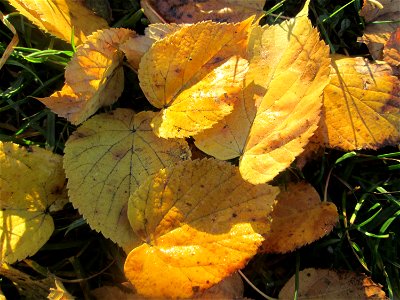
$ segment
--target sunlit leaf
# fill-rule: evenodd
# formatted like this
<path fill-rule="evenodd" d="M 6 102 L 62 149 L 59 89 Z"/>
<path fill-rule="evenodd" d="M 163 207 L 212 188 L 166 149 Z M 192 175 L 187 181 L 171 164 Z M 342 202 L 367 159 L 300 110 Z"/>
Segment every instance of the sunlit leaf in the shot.
<path fill-rule="evenodd" d="M 1 262 L 13 263 L 36 253 L 49 238 L 54 229 L 53 218 L 47 213 L 50 206 L 59 199 L 66 199 L 65 186 L 65 176 L 62 167 L 62 157 L 35 146 L 28 149 L 9 142 L 5 143 L 0 142 L 0 239 L 1 252 L 0 257 Z"/>
<path fill-rule="evenodd" d="M 375 149 L 387 145 L 396 144 L 400 139 L 400 111 L 399 80 L 392 73 L 392 69 L 386 63 L 380 62 L 372 63 L 360 57 L 353 58 L 340 56 L 334 56 L 330 75 L 331 81 L 324 91 L 324 104 L 322 124 L 320 130 L 324 143 L 330 147 L 351 150 L 370 148 Z"/>
<path fill-rule="evenodd" d="M 274 200 L 278 192 L 278 188 L 267 185 L 253 185 L 243 180 L 237 168 L 228 163 L 211 159 L 186 161 L 169 168 L 163 169 L 146 180 L 130 198 L 128 208 L 128 217 L 134 231 L 144 243 L 130 252 L 125 264 L 125 274 L 135 287 L 139 294 L 158 298 L 173 297 L 188 298 L 214 285 L 237 270 L 244 267 L 249 259 L 255 254 L 263 239 L 262 235 L 269 231 L 267 217 L 271 212 Z"/>
<path fill-rule="evenodd" d="M 220 24 L 209 21 L 183 27 L 176 32 L 154 43 L 148 52 L 142 58 L 139 69 L 139 76 L 140 84 L 145 95 L 152 105 L 162 109 L 153 120 L 152 125 L 156 134 L 161 137 L 167 138 L 176 137 L 188 137 L 212 126 L 231 112 L 242 88 L 242 81 L 248 66 L 247 62 L 244 58 L 248 33 L 252 20 L 251 18 L 240 23 L 232 24 Z"/>
<path fill-rule="evenodd" d="M 331 231 L 338 220 L 338 215 L 337 210 L 334 204 L 329 202 L 321 202 L 318 194 L 314 188 L 309 184 L 305 182 L 300 182 L 296 184 L 292 183 L 287 186 L 286 190 L 282 190 L 278 197 L 271 216 L 272 221 L 271 226 L 271 231 L 265 236 L 265 240 L 262 247 L 264 252 L 273 253 L 283 253 L 288 252 L 317 240 Z"/>
<path fill-rule="evenodd" d="M 48 300 L 73 300 L 75 299 L 66 289 L 60 280 L 56 279 L 54 279 L 54 283 L 55 287 L 53 288 L 52 286 L 49 290 L 50 292 L 47 297 Z"/>
<path fill-rule="evenodd" d="M 249 43 L 250 61 L 249 71 L 246 76 L 243 96 L 232 113 L 212 128 L 195 136 L 195 143 L 201 150 L 219 159 L 229 159 L 240 156 L 240 172 L 245 179 L 255 184 L 267 182 L 272 179 L 291 164 L 296 156 L 300 154 L 317 127 L 322 103 L 321 96 L 323 89 L 328 83 L 329 65 L 328 48 L 320 39 L 318 32 L 311 24 L 307 16 L 308 6 L 307 4 L 296 18 L 288 20 L 279 25 L 253 29 Z"/>
<path fill-rule="evenodd" d="M 388 299 L 385 295 L 385 293 L 380 285 L 374 283 L 370 278 L 363 275 L 354 273 L 350 271 L 342 271 L 338 272 L 333 270 L 309 268 L 299 272 L 299 288 L 297 292 L 297 299 L 333 300 L 342 299 L 362 300 L 375 299 L 379 300 Z M 295 276 L 293 276 L 285 285 L 279 294 L 279 299 L 293 299 L 295 292 Z"/>
<path fill-rule="evenodd" d="M 384 44 L 383 55 L 383 59 L 389 64 L 393 67 L 397 67 L 398 69 L 398 74 L 400 74 L 400 27 L 398 27 L 391 35 L 389 39 L 385 45 Z"/>
<path fill-rule="evenodd" d="M 67 42 L 71 42 L 72 32 L 74 35 L 74 40 L 75 44 L 80 44 L 85 41 L 87 37 L 93 32 L 100 29 L 108 28 L 107 22 L 103 19 L 97 16 L 90 10 L 83 5 L 82 1 L 66 0 L 9 0 L 8 2 L 18 10 L 22 14 L 41 29 Z"/>
<path fill-rule="evenodd" d="M 128 198 L 145 178 L 170 164 L 190 157 L 190 151 L 185 140 L 167 140 L 156 137 L 150 127 L 150 122 L 155 113 L 151 112 L 141 112 L 137 114 L 127 109 L 118 109 L 109 113 L 97 115 L 88 120 L 71 135 L 65 146 L 64 166 L 68 179 L 68 185 L 70 200 L 77 209 L 84 215 L 91 227 L 120 245 L 127 251 L 131 250 L 138 242 L 129 224 L 126 213 Z"/>
<path fill-rule="evenodd" d="M 265 3 L 265 0 L 206 0 L 199 1 L 195 0 L 169 0 L 165 1 L 147 0 L 141 0 L 141 5 L 144 9 L 144 12 L 152 23 L 168 22 L 169 23 L 194 23 L 206 20 L 211 20 L 217 22 L 240 22 L 253 15 L 261 16 L 263 12 L 263 7 Z"/>
<path fill-rule="evenodd" d="M 72 124 L 80 124 L 93 114 L 101 107 L 113 104 L 121 94 L 124 86 L 124 75 L 122 67 L 123 54 L 118 48 L 119 44 L 125 41 L 136 34 L 132 31 L 127 29 L 119 28 L 99 31 L 88 37 L 88 40 L 78 48 L 74 56 L 67 66 L 65 73 L 66 83 L 61 91 L 57 91 L 48 97 L 42 98 L 36 98 L 60 116 L 67 118 Z"/>

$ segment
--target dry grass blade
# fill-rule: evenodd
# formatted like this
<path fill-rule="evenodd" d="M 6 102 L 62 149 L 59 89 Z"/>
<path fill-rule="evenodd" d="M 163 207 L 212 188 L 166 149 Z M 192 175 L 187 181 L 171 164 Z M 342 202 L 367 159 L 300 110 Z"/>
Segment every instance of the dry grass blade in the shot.
<path fill-rule="evenodd" d="M 13 34 L 13 38 L 12 39 L 5 50 L 0 60 L 0 69 L 1 69 L 11 54 L 13 50 L 14 46 L 18 45 L 19 39 L 18 35 L 14 27 L 7 19 L 7 14 L 5 17 L 0 11 L 0 17 L 3 23 L 6 27 L 10 29 L 10 30 Z"/>

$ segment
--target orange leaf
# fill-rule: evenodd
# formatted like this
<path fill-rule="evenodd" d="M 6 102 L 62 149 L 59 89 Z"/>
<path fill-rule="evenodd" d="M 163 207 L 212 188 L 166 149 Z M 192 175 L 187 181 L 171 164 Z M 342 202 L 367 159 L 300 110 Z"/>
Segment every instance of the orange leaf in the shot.
<path fill-rule="evenodd" d="M 391 35 L 384 47 L 383 53 L 384 55 L 383 59 L 389 64 L 393 67 L 398 69 L 397 73 L 400 74 L 400 27 L 398 27 Z"/>
<path fill-rule="evenodd" d="M 217 24 L 209 21 L 183 27 L 176 32 L 156 42 L 142 58 L 139 69 L 139 80 L 144 93 L 152 105 L 162 109 L 151 123 L 157 136 L 166 138 L 177 137 L 188 137 L 214 125 L 218 121 L 231 112 L 242 86 L 242 81 L 247 70 L 247 61 L 242 58 L 245 54 L 248 32 L 253 19 L 249 19 L 241 23 L 233 24 Z M 203 50 L 207 47 L 207 52 Z"/>
<path fill-rule="evenodd" d="M 186 161 L 172 167 L 160 170 L 157 174 L 148 178 L 130 198 L 128 206 L 128 216 L 133 229 L 144 243 L 130 252 L 125 263 L 125 274 L 135 287 L 139 294 L 160 298 L 171 297 L 188 298 L 214 285 L 237 270 L 244 267 L 248 260 L 255 254 L 263 239 L 261 235 L 270 229 L 266 221 L 279 188 L 266 185 L 251 185 L 242 179 L 237 168 L 228 163 L 210 159 Z"/>
<path fill-rule="evenodd" d="M 324 269 L 315 269 L 309 268 L 299 272 L 299 288 L 297 292 L 298 299 L 332 300 L 342 299 L 363 300 L 373 299 L 380 300 L 387 299 L 381 285 L 375 283 L 369 278 L 364 275 L 348 271 L 340 271 L 340 272 Z M 279 299 L 292 299 L 295 293 L 295 276 L 293 276 L 285 285 L 279 294 Z"/>
<path fill-rule="evenodd" d="M 283 253 L 296 250 L 295 249 L 310 243 L 318 239 L 327 234 L 332 230 L 338 219 L 337 209 L 333 203 L 326 202 L 322 203 L 316 190 L 309 184 L 305 182 L 301 182 L 296 184 L 292 183 L 287 186 L 286 190 L 282 190 L 278 196 L 271 216 L 272 220 L 271 227 L 271 231 L 266 235 L 263 244 L 263 251 L 269 253 Z"/>
<path fill-rule="evenodd" d="M 265 0 L 207 0 L 200 1 L 192 0 L 187 1 L 177 0 L 158 1 L 152 0 L 141 0 L 141 5 L 146 15 L 152 23 L 166 22 L 171 23 L 194 23 L 206 20 L 211 20 L 217 22 L 240 22 L 253 15 L 257 15 L 259 18 L 263 13 L 263 7 L 265 3 Z"/>
<path fill-rule="evenodd" d="M 93 114 L 101 107 L 113 104 L 118 98 L 122 92 L 124 80 L 122 65 L 123 54 L 118 48 L 119 44 L 125 41 L 136 34 L 132 31 L 127 29 L 119 28 L 117 29 L 108 29 L 96 32 L 88 38 L 86 42 L 77 48 L 77 51 L 72 59 L 68 64 L 65 73 L 66 83 L 62 89 L 45 98 L 36 98 L 60 116 L 64 117 L 73 124 L 80 124 Z"/>
<path fill-rule="evenodd" d="M 323 120 L 320 131 L 326 145 L 333 148 L 339 148 L 344 150 L 371 149 L 376 149 L 383 146 L 396 144 L 400 139 L 400 111 L 399 80 L 392 73 L 390 66 L 383 62 L 371 63 L 367 60 L 360 57 L 351 58 L 337 55 L 333 59 L 330 77 L 331 81 L 324 91 L 324 101 Z"/>
<path fill-rule="evenodd" d="M 38 1 L 32 0 L 9 0 L 9 3 L 17 9 L 22 14 L 41 29 L 69 43 L 71 42 L 72 31 L 74 34 L 74 41 L 77 45 L 85 42 L 87 37 L 93 32 L 100 29 L 108 28 L 107 22 L 103 19 L 97 16 L 90 10 L 83 5 L 81 1 L 69 0 L 51 0 L 53 1 L 43 0 Z"/>
<path fill-rule="evenodd" d="M 301 152 L 316 129 L 320 116 L 320 111 L 322 103 L 321 96 L 323 89 L 328 83 L 329 64 L 328 47 L 321 41 L 317 30 L 313 28 L 307 16 L 308 6 L 307 4 L 296 18 L 289 20 L 278 25 L 261 28 L 256 27 L 251 34 L 249 45 L 250 59 L 250 65 L 245 81 L 246 87 L 243 92 L 243 96 L 232 113 L 212 128 L 195 136 L 195 144 L 203 151 L 220 159 L 229 159 L 240 156 L 239 168 L 243 178 L 254 184 L 263 183 L 273 179 L 280 172 L 287 168 Z"/>

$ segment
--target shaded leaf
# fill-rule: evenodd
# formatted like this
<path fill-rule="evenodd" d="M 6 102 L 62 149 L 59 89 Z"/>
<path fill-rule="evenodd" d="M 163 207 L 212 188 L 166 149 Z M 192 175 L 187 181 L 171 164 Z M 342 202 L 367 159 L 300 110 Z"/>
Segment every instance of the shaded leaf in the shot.
<path fill-rule="evenodd" d="M 176 137 L 188 137 L 210 127 L 232 111 L 234 104 L 237 100 L 242 87 L 242 81 L 247 70 L 247 62 L 244 58 L 248 32 L 253 19 L 249 19 L 241 23 L 231 24 L 217 24 L 209 21 L 183 27 L 176 32 L 154 43 L 148 52 L 142 58 L 139 69 L 139 76 L 140 84 L 145 95 L 152 105 L 162 109 L 153 120 L 152 125 L 156 134 L 161 137 L 167 138 Z"/>
<path fill-rule="evenodd" d="M 389 39 L 391 35 L 399 25 L 398 22 L 400 19 L 400 6 L 397 0 L 380 0 L 382 7 L 375 6 L 373 2 L 365 1 L 359 15 L 364 17 L 367 24 L 363 36 L 359 40 L 360 42 L 364 42 L 367 46 L 373 58 L 377 60 L 383 60 L 383 49 L 385 44 Z"/>
<path fill-rule="evenodd" d="M 250 60 L 249 70 L 246 75 L 245 86 L 241 100 L 235 107 L 234 111 L 211 129 L 195 136 L 195 144 L 203 151 L 219 159 L 231 159 L 235 157 L 240 157 L 239 167 L 243 178 L 254 184 L 263 183 L 272 179 L 291 164 L 296 156 L 300 154 L 317 127 L 322 102 L 320 97 L 323 89 L 328 83 L 329 66 L 328 47 L 320 40 L 318 32 L 311 24 L 307 16 L 308 6 L 307 4 L 296 18 L 286 21 L 279 25 L 254 29 L 251 35 L 249 44 Z"/>
<path fill-rule="evenodd" d="M 54 279 L 50 277 L 47 277 L 43 279 L 38 279 L 25 273 L 18 270 L 19 269 L 14 268 L 7 264 L 3 263 L 0 266 L 0 275 L 5 277 L 12 281 L 22 299 L 31 300 L 44 299 L 48 296 L 50 288 L 54 288 Z"/>
<path fill-rule="evenodd" d="M 66 82 L 61 91 L 57 91 L 48 97 L 42 98 L 36 98 L 60 116 L 64 117 L 73 124 L 80 124 L 93 114 L 101 107 L 113 104 L 118 98 L 122 92 L 124 85 L 124 75 L 122 67 L 123 54 L 118 48 L 120 44 L 136 34 L 132 31 L 127 29 L 120 28 L 116 29 L 107 29 L 102 31 L 98 31 L 91 35 L 85 43 L 79 47 L 73 58 L 68 64 L 65 72 Z"/>
<path fill-rule="evenodd" d="M 104 287 L 97 288 L 91 291 L 91 293 L 94 297 L 97 300 L 123 300 L 140 299 L 144 299 L 143 297 L 139 295 L 134 292 L 132 286 L 131 288 L 124 286 L 102 286 Z"/>
<path fill-rule="evenodd" d="M 383 54 L 383 59 L 394 68 L 398 68 L 397 73 L 399 76 L 400 72 L 400 27 L 397 27 L 397 28 L 391 35 L 384 47 Z"/>
<path fill-rule="evenodd" d="M 261 234 L 268 232 L 267 216 L 271 211 L 273 202 L 278 192 L 278 188 L 267 185 L 252 185 L 243 180 L 237 168 L 228 163 L 211 159 L 186 161 L 169 168 L 163 169 L 146 180 L 130 198 L 128 208 L 128 217 L 134 231 L 144 243 L 130 252 L 125 263 L 125 274 L 141 295 L 155 297 L 190 297 L 214 285 L 237 270 L 244 267 L 249 259 L 255 254 L 263 239 Z"/>
<path fill-rule="evenodd" d="M 360 57 L 351 58 L 337 55 L 333 59 L 330 77 L 331 81 L 324 91 L 324 100 L 323 119 L 321 124 L 320 133 L 326 145 L 333 148 L 339 148 L 345 150 L 352 150 L 369 148 L 374 149 L 387 145 L 396 144 L 400 139 L 400 111 L 399 80 L 393 75 L 390 66 L 382 62 L 371 63 L 367 60 Z"/>
<path fill-rule="evenodd" d="M 327 202 L 321 202 L 318 194 L 314 188 L 309 184 L 305 182 L 291 183 L 287 186 L 286 190 L 282 190 L 278 196 L 271 217 L 272 220 L 270 232 L 266 235 L 263 244 L 262 251 L 269 253 L 283 253 L 288 252 L 317 240 L 331 231 L 338 220 L 338 213 L 334 204 Z"/>
<path fill-rule="evenodd" d="M 32 0 L 9 0 L 8 2 L 18 10 L 22 14 L 41 29 L 69 43 L 71 42 L 72 31 L 74 34 L 74 41 L 77 45 L 85 42 L 87 36 L 88 36 L 93 32 L 100 29 L 108 28 L 107 22 L 103 19 L 97 16 L 90 10 L 83 5 L 81 1 L 69 0 L 51 0 L 53 1 L 43 0 L 38 1 Z"/>
<path fill-rule="evenodd" d="M 369 278 L 364 275 L 354 273 L 350 271 L 340 271 L 340 272 L 324 269 L 314 269 L 310 268 L 299 272 L 299 282 L 298 299 L 320 299 L 326 300 L 349 299 L 357 300 L 376 299 L 387 299 L 381 285 L 375 283 Z M 279 299 L 289 299 L 293 298 L 295 287 L 295 276 L 293 276 L 285 285 L 279 294 Z"/>
<path fill-rule="evenodd" d="M 190 157 L 190 151 L 185 140 L 165 140 L 156 137 L 150 127 L 150 120 L 156 114 L 152 112 L 141 112 L 137 114 L 127 109 L 118 109 L 109 113 L 97 115 L 88 120 L 71 135 L 65 146 L 64 166 L 68 179 L 68 185 L 70 200 L 73 204 L 84 216 L 91 227 L 117 243 L 127 251 L 131 250 L 138 242 L 129 224 L 126 213 L 128 198 L 145 178 L 170 164 Z"/>
<path fill-rule="evenodd" d="M 243 282 L 239 274 L 236 272 L 230 276 L 224 279 L 215 285 L 210 288 L 206 290 L 198 296 L 193 297 L 196 299 L 243 299 L 244 287 Z"/>
<path fill-rule="evenodd" d="M 158 1 L 152 0 L 141 0 L 141 5 L 144 9 L 144 12 L 152 23 L 168 22 L 169 23 L 194 23 L 206 20 L 211 20 L 217 22 L 240 22 L 251 16 L 256 15 L 256 18 L 260 17 L 263 13 L 263 7 L 265 3 L 265 0 L 249 0 L 245 1 L 239 0 L 207 0 L 203 1 L 189 0 L 190 1 L 176 0 Z"/>
<path fill-rule="evenodd" d="M 48 212 L 49 207 L 55 202 L 66 198 L 65 183 L 65 176 L 62 167 L 62 157 L 38 147 L 23 148 L 10 142 L 0 143 L 0 227 L 0 241 L 1 251 L 0 262 L 13 263 L 36 253 L 50 237 L 54 229 L 53 219 Z"/>

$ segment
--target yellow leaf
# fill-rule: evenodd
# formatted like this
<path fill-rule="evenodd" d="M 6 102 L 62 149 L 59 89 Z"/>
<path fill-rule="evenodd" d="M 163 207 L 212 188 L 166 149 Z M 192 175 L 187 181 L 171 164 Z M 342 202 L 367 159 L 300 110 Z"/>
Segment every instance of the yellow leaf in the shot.
<path fill-rule="evenodd" d="M 103 19 L 97 16 L 90 10 L 83 5 L 81 1 L 71 0 L 38 0 L 9 0 L 9 3 L 17 9 L 21 14 L 27 18 L 41 29 L 69 43 L 71 42 L 72 31 L 74 34 L 74 41 L 77 45 L 85 42 L 87 36 L 93 32 L 100 29 L 108 28 L 107 22 Z"/>
<path fill-rule="evenodd" d="M 324 106 L 322 124 L 320 130 L 326 145 L 333 148 L 339 148 L 345 150 L 352 150 L 369 148 L 374 149 L 387 145 L 396 144 L 400 139 L 400 111 L 399 80 L 393 75 L 390 66 L 382 62 L 371 63 L 360 57 L 352 57 L 334 56 L 330 75 L 331 81 L 324 91 Z"/>
<path fill-rule="evenodd" d="M 263 13 L 263 7 L 265 3 L 265 0 L 249 0 L 245 1 L 241 0 L 207 0 L 203 1 L 189 0 L 190 1 L 176 0 L 160 1 L 152 0 L 141 0 L 141 5 L 146 15 L 152 23 L 166 22 L 171 23 L 194 23 L 206 20 L 211 20 L 217 22 L 240 22 L 253 15 L 257 15 L 259 18 Z"/>
<path fill-rule="evenodd" d="M 120 44 L 136 34 L 132 31 L 127 29 L 120 28 L 116 29 L 107 29 L 102 31 L 98 31 L 91 35 L 85 43 L 78 47 L 77 51 L 72 59 L 68 64 L 65 73 L 66 83 L 62 89 L 45 98 L 36 98 L 60 116 L 64 117 L 72 123 L 77 125 L 81 123 L 96 112 L 100 107 L 113 104 L 118 98 L 122 92 L 124 84 L 124 76 L 122 66 L 123 54 L 118 48 Z"/>
<path fill-rule="evenodd" d="M 139 76 L 140 84 L 145 95 L 152 105 L 162 109 L 151 123 L 157 136 L 166 138 L 177 137 L 188 137 L 212 126 L 231 112 L 241 90 L 244 76 L 248 66 L 247 62 L 244 58 L 248 32 L 253 19 L 251 18 L 240 23 L 232 24 L 217 24 L 209 21 L 183 27 L 176 32 L 154 43 L 150 49 L 142 58 L 139 68 Z"/>
<path fill-rule="evenodd" d="M 50 288 L 54 287 L 54 279 L 50 277 L 47 277 L 43 279 L 38 279 L 23 272 L 5 263 L 0 264 L 0 276 L 5 277 L 12 281 L 14 285 L 19 293 L 20 298 L 16 299 L 25 299 L 29 300 L 46 299 L 49 293 Z"/>
<path fill-rule="evenodd" d="M 272 179 L 293 162 L 296 156 L 300 154 L 317 127 L 322 102 L 320 97 L 324 87 L 328 84 L 329 64 L 329 48 L 320 40 L 318 32 L 311 24 L 307 16 L 308 3 L 296 18 L 286 21 L 279 25 L 261 28 L 257 27 L 252 32 L 249 43 L 250 61 L 249 71 L 246 75 L 243 96 L 232 113 L 211 129 L 203 132 L 195 137 L 195 143 L 201 150 L 219 159 L 229 159 L 240 156 L 239 168 L 243 178 L 254 184 L 264 183 Z"/>
<path fill-rule="evenodd" d="M 66 198 L 64 186 L 65 182 L 61 156 L 35 146 L 28 149 L 22 148 L 15 144 L 9 142 L 5 143 L 0 142 L 0 215 L 0 243 L 1 251 L 0 258 L 1 262 L 13 263 L 36 253 L 50 237 L 54 229 L 53 221 L 47 210 L 54 202 L 61 198 Z"/>
<path fill-rule="evenodd" d="M 263 239 L 261 235 L 270 230 L 266 218 L 271 211 L 273 202 L 278 192 L 278 188 L 267 185 L 252 185 L 243 180 L 237 168 L 228 163 L 211 159 L 186 161 L 160 171 L 147 179 L 129 199 L 128 210 L 128 217 L 134 231 L 144 243 L 130 252 L 125 263 L 125 274 L 141 295 L 161 298 L 170 297 L 188 298 L 214 285 L 237 270 L 244 267 L 249 259 L 255 254 Z"/>
<path fill-rule="evenodd" d="M 282 190 L 278 197 L 271 216 L 272 219 L 270 232 L 266 235 L 263 244 L 263 251 L 269 253 L 283 253 L 288 252 L 317 240 L 331 231 L 338 220 L 338 215 L 336 207 L 333 203 L 325 202 L 321 202 L 318 194 L 314 188 L 309 184 L 305 182 L 300 182 L 296 184 L 292 183 L 287 186 L 286 190 Z"/>
<path fill-rule="evenodd" d="M 364 300 L 372 299 L 381 300 L 387 299 L 381 285 L 375 283 L 369 278 L 364 275 L 359 274 L 349 271 L 342 271 L 338 272 L 333 270 L 309 268 L 299 272 L 299 288 L 297 292 L 297 299 L 333 300 L 341 299 Z M 293 276 L 285 285 L 279 294 L 279 299 L 289 299 L 293 298 L 295 291 L 295 276 Z"/>
<path fill-rule="evenodd" d="M 364 17 L 367 23 L 362 37 L 358 39 L 360 42 L 364 42 L 367 46 L 373 58 L 380 61 L 383 57 L 383 49 L 385 44 L 389 39 L 391 35 L 396 29 L 398 26 L 398 22 L 400 19 L 400 8 L 398 0 L 379 0 L 381 7 L 375 6 L 373 2 L 365 1 L 359 15 Z"/>
<path fill-rule="evenodd" d="M 75 299 L 66 289 L 60 280 L 56 279 L 54 279 L 54 283 L 55 287 L 53 288 L 52 286 L 49 290 L 50 292 L 48 296 L 47 297 L 48 300 L 73 300 Z"/>
<path fill-rule="evenodd" d="M 68 179 L 68 185 L 70 200 L 77 209 L 84 215 L 91 227 L 117 243 L 128 252 L 136 245 L 137 241 L 129 224 L 126 213 L 128 199 L 130 195 L 146 177 L 171 164 L 190 157 L 190 151 L 185 140 L 165 140 L 156 137 L 152 131 L 149 123 L 155 112 L 141 112 L 137 114 L 127 109 L 118 109 L 109 113 L 97 115 L 87 121 L 72 134 L 66 144 L 64 160 L 64 166 Z"/>

